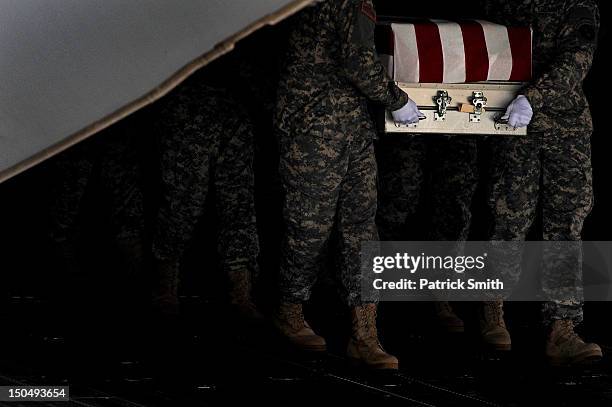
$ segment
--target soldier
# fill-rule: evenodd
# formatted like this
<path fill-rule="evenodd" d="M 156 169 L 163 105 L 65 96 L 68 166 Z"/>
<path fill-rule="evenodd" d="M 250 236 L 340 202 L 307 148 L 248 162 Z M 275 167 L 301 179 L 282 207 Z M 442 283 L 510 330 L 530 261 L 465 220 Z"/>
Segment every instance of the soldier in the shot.
<path fill-rule="evenodd" d="M 339 238 L 340 278 L 345 301 L 351 309 L 353 327 L 347 353 L 350 358 L 369 367 L 397 369 L 398 361 L 382 349 L 378 340 L 376 325 L 376 304 L 363 302 L 360 293 L 360 246 L 363 241 L 378 240 L 375 223 L 376 205 L 376 164 L 373 148 L 375 128 L 367 109 L 367 99 L 387 106 L 398 122 L 413 123 L 420 117 L 415 103 L 388 78 L 376 54 L 374 40 L 376 14 L 371 0 L 329 0 L 320 2 L 301 13 L 290 36 L 285 68 L 278 91 L 276 125 L 279 133 L 280 155 L 280 172 L 285 195 L 283 213 L 286 229 L 282 252 L 280 281 L 281 301 L 275 320 L 277 327 L 292 343 L 303 349 L 321 351 L 326 348 L 325 340 L 314 332 L 304 319 L 302 304 L 309 299 L 323 250 L 335 224 Z"/>
<path fill-rule="evenodd" d="M 251 278 L 257 267 L 257 257 L 259 249 L 254 206 L 254 176 L 253 171 L 254 137 L 249 119 L 225 89 L 212 87 L 203 82 L 201 75 L 195 75 L 163 100 L 157 123 L 161 153 L 162 195 L 153 242 L 153 252 L 157 277 L 154 293 L 154 304 L 163 316 L 176 316 L 178 312 L 178 289 L 180 261 L 188 244 L 193 236 L 195 227 L 202 215 L 210 186 L 214 187 L 215 195 L 216 215 L 220 229 L 218 235 L 218 249 L 223 269 L 230 283 L 230 302 L 240 318 L 244 318 L 244 322 L 255 322 L 261 318 L 251 300 Z"/>
<path fill-rule="evenodd" d="M 489 200 L 493 221 L 490 238 L 494 241 L 523 241 L 536 216 L 536 209 L 539 200 L 543 214 L 543 241 L 580 241 L 584 221 L 591 209 L 593 202 L 590 138 L 593 126 L 588 104 L 581 85 L 590 68 L 596 47 L 599 22 L 598 8 L 593 0 L 524 0 L 513 2 L 502 0 L 482 2 L 488 20 L 507 25 L 529 25 L 533 28 L 534 78 L 508 108 L 506 116 L 511 126 L 522 127 L 529 125 L 529 136 L 524 138 L 492 138 L 493 164 Z M 582 321 L 581 274 L 580 255 L 563 260 L 572 261 L 571 269 L 577 274 L 570 279 L 578 286 L 569 287 L 574 294 L 563 301 L 552 301 L 543 304 L 543 319 L 548 330 L 546 356 L 555 364 L 578 363 L 601 356 L 601 348 L 595 344 L 587 344 L 574 332 L 574 327 Z M 511 341 L 504 322 L 501 302 L 484 303 L 481 318 L 481 329 L 484 341 L 501 349 L 510 349 Z M 544 262 L 542 284 L 545 291 L 561 288 L 560 258 L 552 258 Z M 517 280 L 520 272 L 520 261 L 514 261 L 506 271 Z"/>
<path fill-rule="evenodd" d="M 134 138 L 129 131 L 133 118 L 128 118 L 90 140 L 85 141 L 60 155 L 52 161 L 52 171 L 54 176 L 50 182 L 52 200 L 49 207 L 50 217 L 50 239 L 66 273 L 73 276 L 79 273 L 76 248 L 78 233 L 78 219 L 81 212 L 83 199 L 95 174 L 99 174 L 102 195 L 109 210 L 108 216 L 115 236 L 115 242 L 129 270 L 131 279 L 135 279 L 142 269 L 142 242 L 144 230 L 144 214 L 140 167 Z"/>

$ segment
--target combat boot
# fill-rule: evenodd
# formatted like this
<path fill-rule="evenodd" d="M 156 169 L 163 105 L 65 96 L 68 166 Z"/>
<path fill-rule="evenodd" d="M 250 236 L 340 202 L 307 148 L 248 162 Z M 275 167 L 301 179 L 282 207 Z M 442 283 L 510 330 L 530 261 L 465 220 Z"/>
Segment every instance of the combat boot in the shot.
<path fill-rule="evenodd" d="M 552 365 L 556 366 L 586 363 L 598 360 L 602 357 L 602 350 L 597 344 L 591 343 L 585 343 L 574 330 L 574 323 L 570 320 L 559 320 L 554 322 L 551 326 L 546 345 L 546 355 Z"/>
<path fill-rule="evenodd" d="M 373 369 L 398 369 L 399 362 L 397 358 L 385 352 L 379 341 L 376 324 L 377 308 L 376 304 L 365 304 L 365 305 L 353 308 L 351 312 L 352 324 L 352 333 L 347 350 L 347 355 L 352 362 Z"/>
<path fill-rule="evenodd" d="M 458 317 L 451 306 L 449 302 L 445 301 L 434 302 L 434 306 L 437 320 L 440 327 L 445 331 L 449 333 L 464 333 L 464 324 L 463 320 Z"/>
<path fill-rule="evenodd" d="M 178 295 L 179 273 L 179 263 L 174 261 L 161 261 L 157 260 L 155 266 L 155 275 L 156 279 L 153 283 L 153 307 L 155 312 L 162 317 L 175 317 L 179 315 L 179 302 Z"/>
<path fill-rule="evenodd" d="M 241 321 L 248 324 L 262 324 L 264 321 L 263 315 L 258 311 L 254 303 L 253 304 L 251 293 L 252 293 L 251 274 L 247 271 L 233 271 L 228 273 L 229 287 L 229 295 L 231 308 L 234 315 Z"/>
<path fill-rule="evenodd" d="M 496 301 L 491 301 L 483 302 L 480 311 L 480 327 L 481 337 L 484 343 L 492 347 L 496 350 L 503 351 L 507 351 L 511 349 L 511 338 L 506 326 L 503 316 L 503 301 L 500 300 Z"/>
<path fill-rule="evenodd" d="M 274 319 L 274 323 L 282 335 L 286 337 L 291 343 L 300 349 L 308 351 L 315 351 L 320 352 L 326 350 L 326 344 L 325 340 L 314 332 L 304 318 L 302 304 L 282 303 L 279 307 L 277 314 Z"/>

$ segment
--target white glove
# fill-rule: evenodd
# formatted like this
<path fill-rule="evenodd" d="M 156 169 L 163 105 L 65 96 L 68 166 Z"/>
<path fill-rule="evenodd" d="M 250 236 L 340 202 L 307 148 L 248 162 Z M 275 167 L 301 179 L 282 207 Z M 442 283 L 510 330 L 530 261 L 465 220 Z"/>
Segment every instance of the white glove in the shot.
<path fill-rule="evenodd" d="M 506 111 L 504 115 L 501 119 L 507 121 L 509 125 L 516 128 L 520 128 L 527 127 L 530 123 L 532 119 L 533 115 L 533 111 L 531 106 L 527 98 L 523 95 L 519 95 L 511 102 Z"/>
<path fill-rule="evenodd" d="M 416 104 L 412 99 L 408 99 L 408 101 L 403 107 L 398 110 L 392 112 L 392 116 L 396 124 L 411 124 L 418 123 L 420 118 L 425 118 L 425 115 L 421 112 L 419 110 Z"/>

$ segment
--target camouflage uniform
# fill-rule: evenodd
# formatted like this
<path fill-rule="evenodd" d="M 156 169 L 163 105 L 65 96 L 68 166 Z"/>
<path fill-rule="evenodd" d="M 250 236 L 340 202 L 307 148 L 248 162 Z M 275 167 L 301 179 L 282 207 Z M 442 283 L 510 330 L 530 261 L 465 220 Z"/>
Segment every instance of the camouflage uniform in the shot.
<path fill-rule="evenodd" d="M 376 220 L 381 240 L 386 241 L 417 240 L 420 238 L 411 233 L 410 225 L 416 223 L 416 215 L 420 205 L 425 174 L 425 165 L 427 153 L 426 141 L 417 136 L 391 135 L 384 135 L 377 141 L 376 152 L 379 174 L 378 208 Z"/>
<path fill-rule="evenodd" d="M 106 206 L 109 211 L 109 218 L 117 241 L 126 241 L 141 238 L 144 230 L 144 215 L 140 168 L 135 140 L 129 133 L 130 119 L 126 120 L 101 133 L 94 138 L 83 142 L 58 156 L 52 163 L 53 178 L 51 183 L 52 199 L 50 207 L 51 223 L 50 232 L 52 241 L 58 243 L 73 242 L 76 237 L 78 219 L 83 198 L 95 174 L 99 176 L 103 199 L 107 199 Z"/>
<path fill-rule="evenodd" d="M 491 240 L 523 241 L 536 216 L 536 209 L 539 200 L 543 211 L 543 241 L 580 241 L 584 221 L 592 207 L 593 201 L 590 138 L 593 128 L 589 107 L 581 84 L 590 68 L 596 47 L 599 15 L 595 2 L 591 0 L 523 0 L 510 2 L 502 0 L 484 2 L 487 20 L 509 25 L 531 25 L 534 33 L 534 80 L 524 88 L 523 93 L 529 100 L 534 110 L 534 115 L 527 138 L 492 138 L 493 162 L 491 189 L 489 197 L 493 220 Z M 566 258 L 545 258 L 542 282 L 544 289 L 567 288 L 578 295 L 563 302 L 549 302 L 543 306 L 544 320 L 548 324 L 557 319 L 571 319 L 578 323 L 582 318 L 582 300 L 580 296 L 581 265 L 579 253 Z M 559 265 L 563 262 L 571 262 L 575 275 L 569 280 L 578 286 L 560 287 Z M 514 262 L 509 273 L 517 278 L 520 273 L 520 264 Z"/>
<path fill-rule="evenodd" d="M 280 173 L 285 194 L 284 215 L 286 227 L 281 268 L 281 291 L 284 302 L 299 303 L 308 299 L 315 280 L 323 249 L 335 224 L 339 240 L 341 279 L 345 299 L 349 306 L 360 305 L 360 266 L 359 255 L 361 242 L 378 239 L 375 223 L 376 205 L 376 164 L 372 142 L 376 135 L 374 125 L 367 108 L 367 99 L 382 104 L 391 110 L 397 110 L 407 102 L 407 96 L 387 76 L 377 56 L 374 45 L 374 32 L 376 16 L 371 0 L 328 0 L 304 10 L 297 19 L 295 28 L 291 33 L 285 68 L 278 91 L 276 125 L 279 131 L 280 159 Z"/>
<path fill-rule="evenodd" d="M 227 274 L 254 271 L 259 248 L 254 207 L 253 134 L 250 122 L 246 115 L 224 89 L 215 88 L 202 82 L 200 77 L 196 76 L 181 86 L 163 101 L 157 124 L 161 153 L 162 195 L 153 244 L 153 252 L 156 259 L 162 261 L 179 262 L 194 234 L 194 230 L 203 213 L 209 188 L 214 189 L 217 220 L 219 227 L 218 249 L 222 266 Z"/>
<path fill-rule="evenodd" d="M 52 241 L 58 243 L 75 240 L 79 215 L 82 201 L 90 181 L 94 166 L 91 139 L 76 146 L 54 158 L 51 162 L 53 177 L 51 181 L 51 202 L 49 207 L 50 217 L 50 236 Z"/>
<path fill-rule="evenodd" d="M 379 172 L 379 206 L 377 221 L 382 240 L 427 240 L 444 241 L 467 240 L 471 221 L 471 203 L 478 181 L 476 140 L 470 136 L 425 136 L 401 136 L 387 135 L 378 142 L 377 153 Z M 425 236 L 414 235 L 410 228 L 417 215 L 423 192 L 427 192 L 427 200 L 429 211 Z"/>

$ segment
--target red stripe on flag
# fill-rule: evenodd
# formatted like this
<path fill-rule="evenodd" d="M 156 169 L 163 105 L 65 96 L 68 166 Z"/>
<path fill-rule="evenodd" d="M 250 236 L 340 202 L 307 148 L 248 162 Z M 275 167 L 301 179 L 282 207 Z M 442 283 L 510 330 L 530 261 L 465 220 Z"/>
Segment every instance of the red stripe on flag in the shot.
<path fill-rule="evenodd" d="M 443 74 L 444 68 L 442 44 L 439 31 L 437 24 L 429 22 L 415 24 L 416 39 L 419 56 L 419 82 L 424 83 L 439 83 L 443 82 Z"/>
<path fill-rule="evenodd" d="M 466 82 L 486 81 L 488 77 L 489 63 L 489 59 L 484 32 L 482 25 L 475 21 L 461 21 L 460 26 L 462 31 L 464 47 L 466 70 Z"/>
<path fill-rule="evenodd" d="M 512 54 L 513 64 L 510 81 L 527 81 L 531 80 L 532 70 L 531 28 L 527 27 L 508 27 L 508 35 Z"/>

